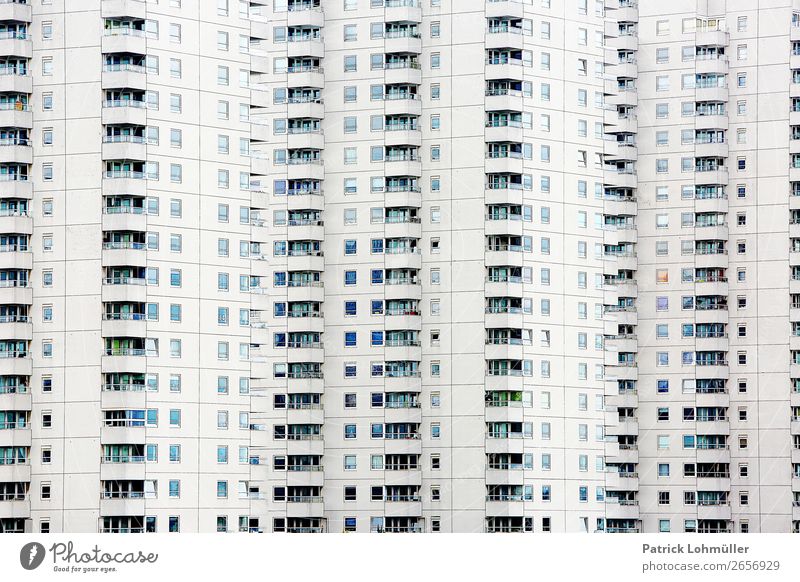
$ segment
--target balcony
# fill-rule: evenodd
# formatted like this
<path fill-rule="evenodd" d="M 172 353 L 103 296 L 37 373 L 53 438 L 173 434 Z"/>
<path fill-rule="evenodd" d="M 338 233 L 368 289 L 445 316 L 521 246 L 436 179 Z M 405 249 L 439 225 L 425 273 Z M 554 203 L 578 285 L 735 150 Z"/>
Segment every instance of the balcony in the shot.
<path fill-rule="evenodd" d="M 420 34 L 402 30 L 400 31 L 387 31 L 384 35 L 384 51 L 387 53 L 403 53 L 422 54 L 422 43 Z"/>
<path fill-rule="evenodd" d="M 487 152 L 485 163 L 485 169 L 486 173 L 497 174 L 520 174 L 524 173 L 524 163 L 521 152 L 508 152 L 507 156 L 496 152 Z"/>
<path fill-rule="evenodd" d="M 101 328 L 101 335 L 104 337 L 145 337 L 147 328 L 145 314 L 141 313 L 104 313 L 102 317 Z"/>
<path fill-rule="evenodd" d="M 103 207 L 102 228 L 105 231 L 132 231 L 145 232 L 147 229 L 147 216 L 144 211 L 144 207 Z"/>
<path fill-rule="evenodd" d="M 307 87 L 317 88 L 321 89 L 325 87 L 325 80 L 324 69 L 319 66 L 292 66 L 287 69 L 287 85 L 289 89 Z"/>
<path fill-rule="evenodd" d="M 422 112 L 422 103 L 417 94 L 407 93 L 399 93 L 395 94 L 389 93 L 384 95 L 384 115 L 411 115 L 420 116 Z"/>
<path fill-rule="evenodd" d="M 506 59 L 486 59 L 485 64 L 485 78 L 488 80 L 505 80 L 507 79 L 521 82 L 524 78 L 524 68 L 522 59 L 508 58 Z"/>
<path fill-rule="evenodd" d="M 0 447 L 31 447 L 31 432 L 30 423 L 26 424 L 12 425 L 12 426 L 0 424 Z"/>
<path fill-rule="evenodd" d="M 116 420 L 114 421 L 104 421 L 101 427 L 101 435 L 100 439 L 102 444 L 140 444 L 145 442 L 145 431 L 144 420 L 138 422 L 141 423 L 135 426 L 131 420 Z"/>
<path fill-rule="evenodd" d="M 637 500 L 633 500 L 621 499 L 613 497 L 606 497 L 605 501 L 606 519 L 639 519 L 639 505 Z"/>
<path fill-rule="evenodd" d="M 31 471 L 30 460 L 26 458 L 24 459 L 4 459 L 0 464 L 0 482 L 29 482 L 31 479 Z"/>
<path fill-rule="evenodd" d="M 105 135 L 102 139 L 102 160 L 133 160 L 142 161 L 146 160 L 147 146 L 144 136 L 128 135 Z"/>
<path fill-rule="evenodd" d="M 419 403 L 403 401 L 405 402 L 387 402 L 384 408 L 384 422 L 389 423 L 411 423 L 418 424 L 422 422 L 422 411 Z"/>
<path fill-rule="evenodd" d="M 303 57 L 323 58 L 325 53 L 323 39 L 319 36 L 315 36 L 308 36 L 288 37 L 287 42 L 287 54 L 288 58 Z"/>
<path fill-rule="evenodd" d="M 422 290 L 418 278 L 401 278 L 399 279 L 385 279 L 384 296 L 385 300 L 421 299 Z"/>
<path fill-rule="evenodd" d="M 411 216 L 399 215 L 391 215 L 384 218 L 384 237 L 391 239 L 417 239 L 421 238 L 422 229 L 420 218 Z"/>
<path fill-rule="evenodd" d="M 6 499 L 0 498 L 0 519 L 5 518 L 30 518 L 30 500 L 26 494 L 23 498 Z"/>
<path fill-rule="evenodd" d="M 406 495 L 408 496 L 385 497 L 384 514 L 387 517 L 413 517 L 422 516 L 422 502 L 419 495 Z"/>
<path fill-rule="evenodd" d="M 721 86 L 710 86 L 706 87 L 697 87 L 695 90 L 695 101 L 727 102 L 729 98 L 729 92 L 727 87 Z"/>
<path fill-rule="evenodd" d="M 114 350 L 108 350 L 103 353 L 101 360 L 101 373 L 135 373 L 144 374 L 147 368 L 146 359 L 146 353 L 144 349 L 126 348 L 121 348 Z"/>
<path fill-rule="evenodd" d="M 319 518 L 324 516 L 324 505 L 322 496 L 287 496 L 286 516 L 290 518 Z"/>
<path fill-rule="evenodd" d="M 146 250 L 146 244 L 142 242 L 121 241 L 123 242 L 104 242 L 102 246 L 102 266 L 128 266 L 145 267 L 147 263 Z"/>
<path fill-rule="evenodd" d="M 146 280 L 143 278 L 127 277 L 108 277 L 103 279 L 102 298 L 103 302 L 133 302 L 142 303 L 147 300 L 147 293 Z"/>
<path fill-rule="evenodd" d="M 509 142 L 522 143 L 524 140 L 524 133 L 522 123 L 517 121 L 510 121 L 504 124 L 487 121 L 485 128 L 485 136 L 484 138 L 486 142 Z"/>
<path fill-rule="evenodd" d="M 10 127 L 31 129 L 33 125 L 33 116 L 31 106 L 21 102 L 0 104 L 0 127 Z"/>
<path fill-rule="evenodd" d="M 324 14 L 320 6 L 302 5 L 290 6 L 287 15 L 287 27 L 299 27 L 322 28 L 324 25 Z"/>
<path fill-rule="evenodd" d="M 395 361 L 421 361 L 422 355 L 421 344 L 419 340 L 387 340 L 384 349 L 384 356 L 386 360 Z"/>
<path fill-rule="evenodd" d="M 18 211 L 8 210 L 0 210 L 0 233 L 14 233 L 31 235 L 33 231 L 33 224 L 32 219 L 27 213 L 23 214 Z"/>
<path fill-rule="evenodd" d="M 132 516 L 145 514 L 145 498 L 143 492 L 118 492 L 113 494 L 106 492 L 101 492 L 100 505 L 100 515 Z"/>
<path fill-rule="evenodd" d="M 101 40 L 101 52 L 105 54 L 114 53 L 128 53 L 142 55 L 147 54 L 147 37 L 144 30 L 129 28 L 113 28 L 104 30 L 104 34 Z"/>
<path fill-rule="evenodd" d="M 619 472 L 610 468 L 606 475 L 606 490 L 623 491 L 638 491 L 639 486 L 638 473 L 634 472 Z"/>
<path fill-rule="evenodd" d="M 405 22 L 422 23 L 422 12 L 420 0 L 384 0 L 384 18 L 385 22 Z"/>
<path fill-rule="evenodd" d="M 144 480 L 146 473 L 145 456 L 124 456 L 112 457 L 102 456 L 100 467 L 100 479 L 104 481 L 131 480 Z M 108 443 L 111 444 L 125 444 L 123 443 Z"/>
<path fill-rule="evenodd" d="M 422 139 L 420 130 L 415 126 L 398 124 L 397 126 L 386 125 L 384 129 L 384 144 L 387 146 L 409 146 L 420 147 Z"/>
<path fill-rule="evenodd" d="M 4 316 L 0 316 L 0 337 L 7 338 L 12 338 L 18 340 L 28 340 L 32 339 L 32 320 L 26 315 L 8 315 Z"/>
<path fill-rule="evenodd" d="M 386 176 L 412 176 L 418 178 L 422 176 L 421 161 L 417 154 L 406 154 L 386 155 L 384 169 Z"/>
<path fill-rule="evenodd" d="M 147 183 L 146 176 L 143 172 L 135 171 L 104 171 L 102 183 L 103 196 L 109 196 L 123 194 L 141 197 L 145 197 L 147 190 Z"/>
<path fill-rule="evenodd" d="M 517 19 L 519 18 L 523 18 L 524 12 L 524 3 L 517 0 L 491 0 L 486 3 L 486 18 L 492 18 L 505 17 Z"/>
<path fill-rule="evenodd" d="M 324 411 L 321 404 L 300 404 L 287 402 L 286 418 L 287 424 L 323 424 L 324 420 Z"/>
<path fill-rule="evenodd" d="M 145 386 L 140 384 L 103 384 L 101 394 L 101 408 L 106 409 L 142 409 L 146 407 L 147 392 L 144 390 Z"/>
<path fill-rule="evenodd" d="M 142 20 L 146 18 L 146 4 L 144 0 L 102 0 L 101 14 L 103 18 L 125 17 Z"/>
<path fill-rule="evenodd" d="M 29 94 L 33 92 L 32 76 L 26 71 L 18 70 L 13 67 L 0 68 L 0 92 L 7 92 Z M 5 6 L 0 3 L 0 7 Z"/>
<path fill-rule="evenodd" d="M 148 110 L 145 102 L 136 100 L 104 100 L 101 115 L 101 122 L 106 125 L 138 125 L 143 126 L 147 124 L 147 118 Z"/>
<path fill-rule="evenodd" d="M 290 180 L 324 180 L 325 170 L 322 158 L 289 158 L 287 161 L 287 178 Z"/>
<path fill-rule="evenodd" d="M 323 119 L 324 115 L 324 105 L 322 99 L 290 99 L 287 104 L 287 117 L 290 119 L 294 118 L 313 119 Z"/>
<path fill-rule="evenodd" d="M 23 33 L 11 32 L 0 32 L 0 55 L 6 55 L 32 59 L 32 44 L 30 36 Z"/>
<path fill-rule="evenodd" d="M 290 281 L 288 285 L 287 294 L 287 300 L 290 302 L 304 302 L 311 301 L 320 303 L 324 301 L 324 284 L 320 281 Z"/>
<path fill-rule="evenodd" d="M 324 136 L 321 129 L 313 130 L 304 130 L 293 128 L 289 128 L 287 138 L 287 148 L 292 149 L 305 149 L 322 150 L 325 146 Z"/>
<path fill-rule="evenodd" d="M 0 246 L 0 269 L 31 270 L 33 267 L 32 252 L 29 251 L 27 245 L 9 245 L 5 246 Z"/>
<path fill-rule="evenodd" d="M 126 88 L 144 91 L 147 89 L 147 76 L 145 66 L 130 64 L 105 64 L 102 69 L 101 84 L 102 89 L 117 89 Z"/>

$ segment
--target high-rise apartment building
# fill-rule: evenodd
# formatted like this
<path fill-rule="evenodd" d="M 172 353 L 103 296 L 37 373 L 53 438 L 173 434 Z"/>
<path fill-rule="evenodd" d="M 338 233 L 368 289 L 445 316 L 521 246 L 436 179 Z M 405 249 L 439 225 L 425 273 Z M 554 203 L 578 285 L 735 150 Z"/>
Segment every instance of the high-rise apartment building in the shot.
<path fill-rule="evenodd" d="M 619 0 L 0 0 L 0 532 L 350 532 L 800 532 L 800 0 L 676 0 L 666 3 Z"/>

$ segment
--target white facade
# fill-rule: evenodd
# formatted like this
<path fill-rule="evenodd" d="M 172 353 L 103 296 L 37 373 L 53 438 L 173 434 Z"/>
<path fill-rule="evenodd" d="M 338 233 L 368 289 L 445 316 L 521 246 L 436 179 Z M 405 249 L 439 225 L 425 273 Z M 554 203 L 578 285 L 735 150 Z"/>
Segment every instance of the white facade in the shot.
<path fill-rule="evenodd" d="M 0 531 L 518 532 L 799 531 L 800 512 L 800 287 L 800 195 L 800 30 L 800 2 L 677 0 L 668 5 L 621 0 L 31 0 L 0 3 L 0 170 L 0 325 Z"/>

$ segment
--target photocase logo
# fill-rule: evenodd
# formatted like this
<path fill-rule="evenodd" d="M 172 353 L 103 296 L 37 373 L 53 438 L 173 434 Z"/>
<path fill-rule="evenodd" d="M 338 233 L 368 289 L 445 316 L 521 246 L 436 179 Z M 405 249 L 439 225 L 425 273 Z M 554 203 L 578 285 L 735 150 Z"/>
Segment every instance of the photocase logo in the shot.
<path fill-rule="evenodd" d="M 45 557 L 46 553 L 44 546 L 37 542 L 30 542 L 23 546 L 20 552 L 20 563 L 25 570 L 33 570 L 39 567 L 42 563 Z"/>

